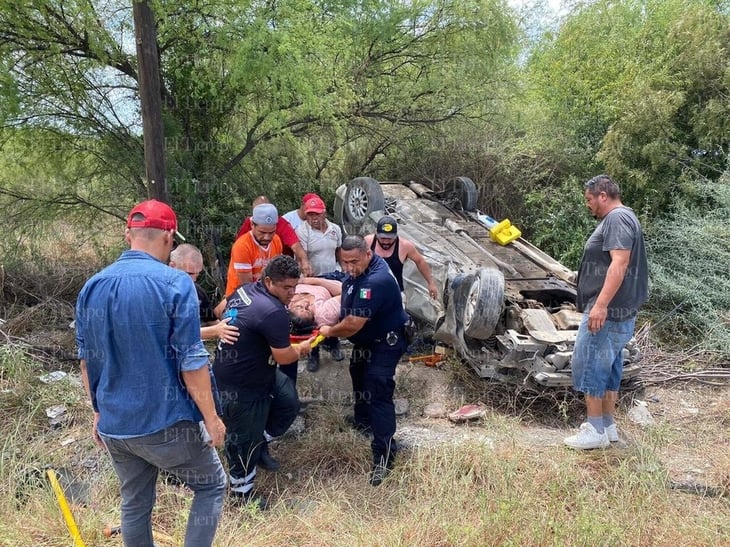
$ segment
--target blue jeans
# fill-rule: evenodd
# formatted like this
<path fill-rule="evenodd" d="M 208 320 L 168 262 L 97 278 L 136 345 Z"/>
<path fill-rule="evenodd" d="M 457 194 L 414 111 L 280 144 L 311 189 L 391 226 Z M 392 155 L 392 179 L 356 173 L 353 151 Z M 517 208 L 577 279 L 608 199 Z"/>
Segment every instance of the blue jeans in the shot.
<path fill-rule="evenodd" d="M 623 349 L 633 334 L 636 320 L 636 316 L 624 321 L 606 321 L 601 329 L 595 333 L 591 333 L 588 329 L 588 313 L 585 313 L 580 324 L 571 361 L 572 379 L 574 389 L 592 397 L 602 398 L 606 391 L 618 391 L 623 373 Z"/>
<path fill-rule="evenodd" d="M 188 518 L 184 546 L 189 547 L 211 546 L 216 531 L 226 489 L 226 476 L 216 450 L 203 442 L 199 424 L 191 421 L 181 421 L 161 431 L 147 436 L 122 439 L 101 436 L 112 459 L 113 465 L 120 482 L 122 502 L 121 518 L 122 538 L 126 547 L 153 547 L 151 513 L 155 503 L 158 469 L 164 469 L 180 479 L 195 493 Z"/>

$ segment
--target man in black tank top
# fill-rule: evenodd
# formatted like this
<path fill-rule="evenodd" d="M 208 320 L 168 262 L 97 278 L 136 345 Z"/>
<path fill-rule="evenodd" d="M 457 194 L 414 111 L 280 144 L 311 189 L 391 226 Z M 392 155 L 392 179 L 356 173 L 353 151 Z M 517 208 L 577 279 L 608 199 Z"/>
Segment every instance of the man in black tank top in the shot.
<path fill-rule="evenodd" d="M 387 257 L 381 257 L 386 262 L 397 281 L 401 292 L 404 290 L 402 274 L 403 268 L 403 262 L 400 261 L 399 254 L 399 239 L 397 236 L 394 238 L 383 238 L 383 241 L 379 241 L 374 237 L 370 247 L 374 254 L 377 254 L 376 249 L 377 244 L 380 243 L 381 248 L 386 251 L 392 248 L 394 253 Z"/>
<path fill-rule="evenodd" d="M 417 268 L 428 284 L 429 295 L 434 299 L 438 297 L 439 290 L 432 276 L 430 268 L 425 259 L 412 242 L 397 235 L 397 222 L 393 217 L 383 216 L 378 221 L 375 235 L 370 235 L 366 237 L 372 251 L 386 262 L 397 281 L 401 292 L 404 292 L 403 273 L 403 267 L 405 260 L 412 259 Z"/>

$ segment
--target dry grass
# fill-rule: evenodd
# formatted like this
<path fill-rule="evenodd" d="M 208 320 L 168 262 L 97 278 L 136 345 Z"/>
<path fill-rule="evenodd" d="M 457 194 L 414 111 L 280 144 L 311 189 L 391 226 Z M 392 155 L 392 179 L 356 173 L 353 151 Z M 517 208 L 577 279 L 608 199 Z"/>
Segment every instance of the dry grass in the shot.
<path fill-rule="evenodd" d="M 403 449 L 391 477 L 377 489 L 368 485 L 369 442 L 347 428 L 343 419 L 346 410 L 340 403 L 311 403 L 305 415 L 307 425 L 303 435 L 281 439 L 272 449 L 284 466 L 279 474 L 260 472 L 257 490 L 270 497 L 273 507 L 269 512 L 226 505 L 216 541 L 219 546 L 339 546 L 364 545 L 372 546 L 593 545 L 711 545 L 730 535 L 730 496 L 702 497 L 674 489 L 663 457 L 688 443 L 695 451 L 711 450 L 715 468 L 705 479 L 727 489 L 730 466 L 727 456 L 730 407 L 726 389 L 717 391 L 717 402 L 700 417 L 668 420 L 651 429 L 632 428 L 627 446 L 589 453 L 572 452 L 555 443 L 537 447 L 518 441 L 523 416 L 494 410 L 478 428 L 490 441 L 467 440 Z M 119 539 L 104 539 L 103 526 L 119 521 L 119 503 L 115 478 L 108 460 L 88 439 L 91 413 L 78 384 L 66 380 L 46 385 L 38 382 L 39 364 L 3 345 L 0 408 L 3 412 L 0 499 L 0 544 L 65 546 L 71 543 L 52 493 L 41 473 L 48 467 L 62 468 L 89 487 L 87 500 L 72 507 L 84 540 L 88 546 L 121 544 Z M 158 538 L 158 545 L 181 545 L 191 496 L 183 487 L 160 483 L 154 519 L 155 529 L 172 539 Z M 61 401 L 67 405 L 72 420 L 65 428 L 49 429 L 43 408 Z"/>
<path fill-rule="evenodd" d="M 642 355 L 642 366 L 641 381 L 642 385 L 658 384 L 682 380 L 692 380 L 706 385 L 725 386 L 730 378 L 730 364 L 723 352 L 694 348 L 669 351 L 658 344 L 651 336 L 651 324 L 645 323 L 636 335 Z"/>
<path fill-rule="evenodd" d="M 525 423 L 532 423 L 556 427 L 575 422 L 585 412 L 581 396 L 568 388 L 536 389 L 530 385 L 520 385 L 508 386 L 503 383 L 478 377 L 471 369 L 457 360 L 450 360 L 444 365 L 444 369 L 450 375 L 451 381 L 457 388 L 463 403 L 472 403 L 480 400 L 497 411 L 510 415 L 517 416 Z"/>
<path fill-rule="evenodd" d="M 448 379 L 445 393 L 434 393 L 423 378 L 406 370 L 399 377 L 399 396 L 407 397 L 414 410 L 442 395 L 455 405 L 483 400 L 492 410 L 481 423 L 456 431 L 469 434 L 402 449 L 392 475 L 377 489 L 366 483 L 370 466 L 369 443 L 344 425 L 347 395 L 340 387 L 318 388 L 301 379 L 303 394 L 328 400 L 308 406 L 305 430 L 301 436 L 282 439 L 272 449 L 284 466 L 279 474 L 260 472 L 256 486 L 274 505 L 267 513 L 226 504 L 215 544 L 221 546 L 325 546 L 642 545 L 712 545 L 725 543 L 730 535 L 730 403 L 728 388 L 699 385 L 693 375 L 705 363 L 706 355 L 666 353 L 651 343 L 648 334 L 641 339 L 649 379 L 670 369 L 694 383 L 677 392 L 643 380 L 621 399 L 620 412 L 625 413 L 636 397 L 655 397 L 657 426 L 645 429 L 625 423 L 628 444 L 603 451 L 580 453 L 565 450 L 560 442 L 526 442 L 525 431 L 538 429 L 560 439 L 569 426 L 580 422 L 585 407 L 570 389 L 536 392 L 528 387 L 510 387 L 480 379 L 467 366 L 447 362 L 441 373 Z M 68 294 L 108 258 L 94 243 L 61 232 L 61 240 L 48 239 L 43 246 L 54 251 L 44 263 L 20 260 L 0 274 L 4 311 L 14 311 L 11 327 L 0 340 L 0 440 L 0 545 L 68 546 L 72 543 L 43 471 L 51 467 L 65 471 L 68 478 L 89 488 L 86 497 L 71 506 L 87 546 L 121 545 L 120 539 L 104 539 L 103 526 L 119 523 L 119 500 L 116 479 L 108 458 L 95 447 L 89 437 L 92 413 L 79 384 L 68 379 L 46 386 L 36 377 L 63 364 L 47 346 L 68 348 L 69 331 L 32 337 L 28 333 L 55 322 L 64 328 L 70 308 Z M 160 482 L 154 523 L 159 545 L 181 545 L 191 496 L 184 488 Z M 50 429 L 44 408 L 63 403 L 70 420 L 61 429 Z M 689 480 L 683 470 L 694 470 L 690 481 L 714 488 L 711 496 L 700 496 L 680 487 Z M 78 269 L 67 269 L 70 255 Z M 58 267 L 69 274 L 57 276 Z"/>
<path fill-rule="evenodd" d="M 91 235 L 82 235 L 77 227 L 59 221 L 36 227 L 29 231 L 14 233 L 0 243 L 0 316 L 5 322 L 2 329 L 5 334 L 11 336 L 26 336 L 41 325 L 46 328 L 69 323 L 73 318 L 72 304 L 85 280 L 113 259 L 124 246 L 123 231 L 120 223 L 107 220 L 85 228 L 85 233 Z"/>

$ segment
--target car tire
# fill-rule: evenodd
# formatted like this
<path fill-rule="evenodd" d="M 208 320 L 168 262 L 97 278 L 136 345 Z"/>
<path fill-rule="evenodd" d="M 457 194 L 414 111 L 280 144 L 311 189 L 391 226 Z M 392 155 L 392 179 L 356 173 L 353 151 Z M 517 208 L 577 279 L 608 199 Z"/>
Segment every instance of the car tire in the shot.
<path fill-rule="evenodd" d="M 478 192 L 475 184 L 469 177 L 459 176 L 448 181 L 446 187 L 446 194 L 455 202 L 460 203 L 462 210 L 469 212 L 476 210 L 478 198 Z"/>
<path fill-rule="evenodd" d="M 474 279 L 466 295 L 461 316 L 465 335 L 471 338 L 484 339 L 491 337 L 502 314 L 504 302 L 504 277 L 501 271 L 495 268 L 481 268 Z"/>
<path fill-rule="evenodd" d="M 344 204 L 345 194 L 347 190 L 347 184 L 343 184 L 338 186 L 336 190 L 333 205 L 333 218 L 336 224 L 341 225 L 345 223 L 345 211 Z"/>
<path fill-rule="evenodd" d="M 366 177 L 359 177 L 350 181 L 347 186 L 347 190 L 345 194 L 344 203 L 343 220 L 347 223 L 356 226 L 361 226 L 366 220 L 372 212 L 385 209 L 385 197 L 379 182 L 372 178 Z"/>
<path fill-rule="evenodd" d="M 474 274 L 458 273 L 451 281 L 451 292 L 453 293 L 452 302 L 448 301 L 449 291 L 444 292 L 443 298 L 445 306 L 453 305 L 454 309 L 455 317 L 462 321 L 470 288 L 474 282 Z"/>

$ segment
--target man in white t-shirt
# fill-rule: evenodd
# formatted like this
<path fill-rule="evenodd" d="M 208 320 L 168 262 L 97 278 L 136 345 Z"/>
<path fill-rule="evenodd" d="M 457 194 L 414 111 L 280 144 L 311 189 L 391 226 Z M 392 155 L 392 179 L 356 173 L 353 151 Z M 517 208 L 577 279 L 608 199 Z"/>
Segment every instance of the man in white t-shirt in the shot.
<path fill-rule="evenodd" d="M 283 215 L 283 218 L 288 221 L 294 230 L 295 230 L 306 221 L 305 205 L 307 201 L 313 198 L 322 199 L 315 193 L 307 193 L 302 198 L 301 204 L 299 208 L 290 211 Z"/>
<path fill-rule="evenodd" d="M 342 233 L 339 226 L 328 221 L 326 217 L 326 207 L 324 201 L 317 195 L 306 200 L 303 206 L 307 221 L 303 223 L 295 230 L 303 248 L 307 254 L 314 276 L 319 276 L 340 270 L 339 261 L 339 251 L 342 241 Z"/>

